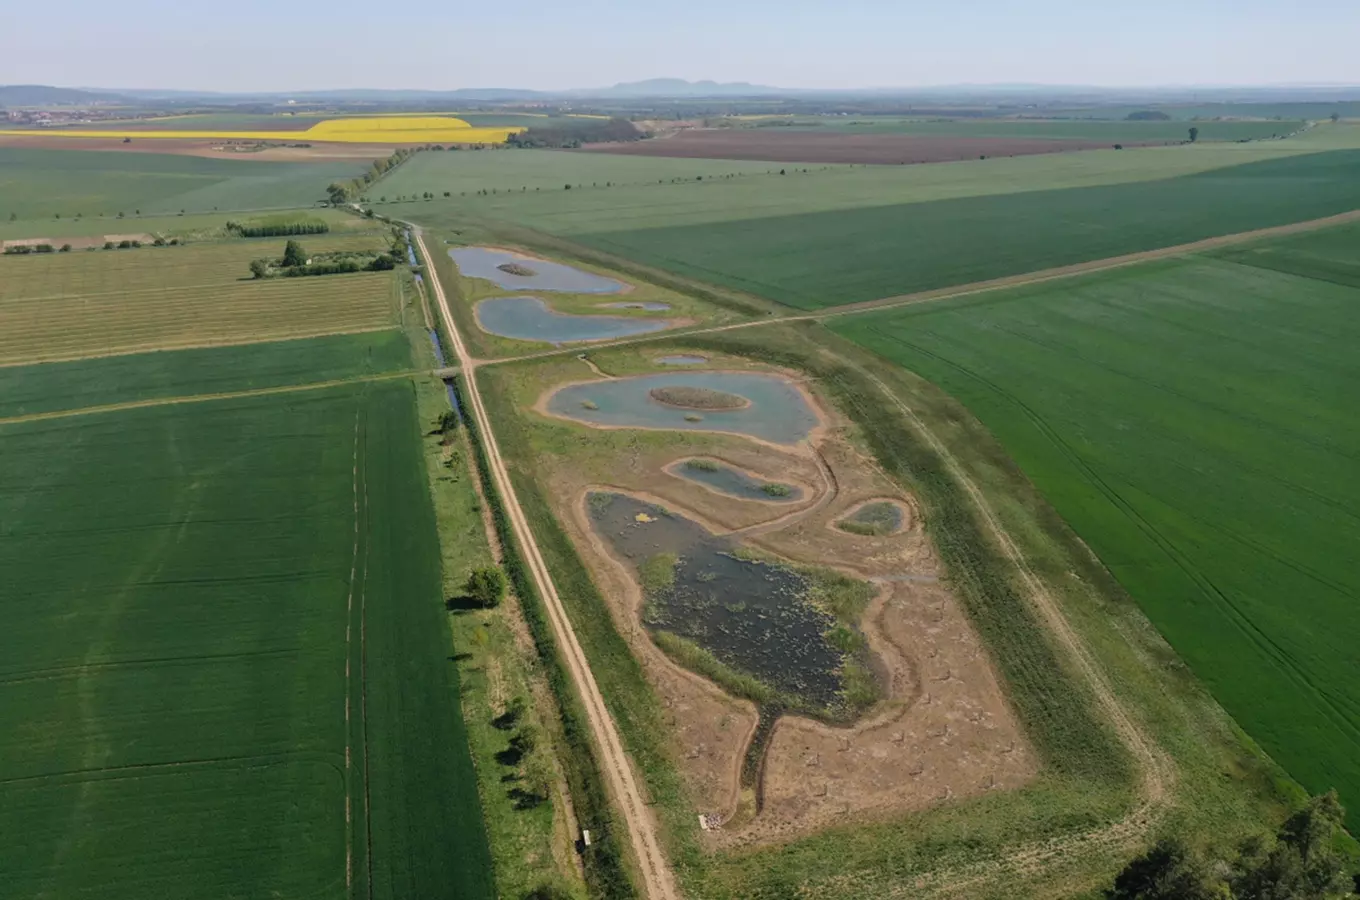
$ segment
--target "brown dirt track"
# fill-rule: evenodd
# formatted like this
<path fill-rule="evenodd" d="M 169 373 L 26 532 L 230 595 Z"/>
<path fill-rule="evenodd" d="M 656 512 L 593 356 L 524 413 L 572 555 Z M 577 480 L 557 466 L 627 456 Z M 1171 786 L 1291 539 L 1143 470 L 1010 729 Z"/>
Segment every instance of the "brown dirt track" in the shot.
<path fill-rule="evenodd" d="M 997 138 L 920 135 L 815 133 L 770 128 L 762 129 L 692 129 L 668 137 L 623 144 L 599 144 L 587 146 L 583 151 L 624 155 L 810 163 L 908 164 L 953 161 L 989 157 L 1032 155 L 1112 147 L 1110 142 L 1035 138 Z"/>

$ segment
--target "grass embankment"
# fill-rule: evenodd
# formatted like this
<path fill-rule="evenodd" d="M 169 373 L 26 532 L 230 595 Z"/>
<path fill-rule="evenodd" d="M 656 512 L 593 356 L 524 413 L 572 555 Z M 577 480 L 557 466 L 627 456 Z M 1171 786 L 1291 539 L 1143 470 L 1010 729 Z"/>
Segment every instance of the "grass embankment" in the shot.
<path fill-rule="evenodd" d="M 415 378 L 426 470 L 434 506 L 442 558 L 443 594 L 451 602 L 448 623 L 461 683 L 461 702 L 500 896 L 517 899 L 548 884 L 575 898 L 585 894 L 571 850 L 573 821 L 561 802 L 555 752 L 561 741 L 561 726 L 533 647 L 516 638 L 521 614 L 513 597 L 497 609 L 477 609 L 461 598 L 468 573 L 493 562 L 471 469 L 470 446 L 460 430 L 442 431 L 437 424 L 449 406 L 443 383 L 428 375 Z M 432 350 L 425 331 L 411 331 L 410 340 L 420 364 L 430 367 Z M 533 746 L 516 752 L 510 741 L 519 735 L 534 735 Z"/>
<path fill-rule="evenodd" d="M 18 896 L 99 894 L 106 897 L 262 895 L 305 896 L 344 890 L 347 868 L 379 898 L 491 897 L 490 867 L 457 706 L 457 677 L 440 623 L 438 563 L 415 439 L 415 413 L 409 385 L 398 382 L 273 397 L 174 406 L 0 428 L 7 464 L 0 476 L 0 505 L 8 532 L 0 554 L 8 585 L 0 685 L 7 722 L 0 745 L 8 799 L 3 806 L 7 889 Z"/>
<path fill-rule="evenodd" d="M 693 814 L 669 754 L 670 735 L 652 692 L 572 546 L 533 479 L 543 450 L 511 398 L 518 363 L 486 370 L 480 375 L 508 464 L 591 664 L 666 827 L 673 861 L 689 892 L 711 898 L 785 897 L 799 889 L 811 897 L 844 898 L 883 894 L 933 870 L 994 860 L 1014 847 L 1098 831 L 1120 820 L 1134 804 L 1136 779 L 1129 758 L 1093 710 L 1090 693 L 1038 623 L 1012 568 L 982 533 L 968 497 L 937 456 L 864 375 L 861 366 L 891 386 L 929 425 L 994 501 L 1001 518 L 1120 690 L 1122 699 L 1178 765 L 1174 801 L 1157 826 L 1206 842 L 1228 842 L 1260 821 L 1276 817 L 1291 796 L 1275 770 L 1243 741 L 1115 584 L 1037 495 L 982 428 L 938 390 L 813 326 L 769 328 L 676 340 L 664 350 L 741 354 L 806 371 L 855 422 L 855 433 L 886 470 L 917 497 L 954 588 L 990 649 L 1010 696 L 1045 764 L 1044 775 L 1020 791 L 989 795 L 884 823 L 847 827 L 779 847 L 710 857 L 697 850 Z M 978 887 L 978 896 L 1014 896 L 1018 884 L 1039 895 L 1061 884 L 1088 890 L 1113 874 L 1135 844 L 1097 841 L 1023 875 L 997 868 L 997 878 Z"/>
<path fill-rule="evenodd" d="M 1360 631 L 1360 580 L 1351 561 L 1360 532 L 1352 511 L 1360 505 L 1355 463 L 1360 440 L 1354 417 L 1355 345 L 1360 336 L 1360 269 L 1353 254 L 1360 228 L 1353 225 L 1210 254 L 955 302 L 841 320 L 835 329 L 943 386 L 982 420 L 1242 727 L 1314 794 L 1336 787 L 1351 812 L 1350 825 L 1360 824 L 1360 703 L 1351 636 Z"/>
<path fill-rule="evenodd" d="M 616 825 L 602 774 L 594 753 L 589 723 L 573 684 L 562 663 L 543 600 L 535 586 L 490 473 L 482 440 L 471 417 L 465 419 L 477 458 L 483 489 L 504 554 L 503 564 L 521 608 L 562 724 L 559 759 L 565 774 L 577 822 L 592 833 L 592 844 L 582 852 L 586 881 L 592 896 L 615 900 L 637 897 L 624 857 L 627 835 Z M 553 547 L 542 545 L 540 536 L 540 549 L 565 599 L 571 595 L 578 584 L 563 579 Z M 539 514 L 532 502 L 526 504 L 525 485 L 511 472 L 514 488 L 527 517 L 534 522 Z M 507 440 L 501 423 L 508 421 L 488 404 L 488 415 L 497 422 L 497 439 L 502 444 Z M 459 375 L 460 383 L 468 376 Z"/>

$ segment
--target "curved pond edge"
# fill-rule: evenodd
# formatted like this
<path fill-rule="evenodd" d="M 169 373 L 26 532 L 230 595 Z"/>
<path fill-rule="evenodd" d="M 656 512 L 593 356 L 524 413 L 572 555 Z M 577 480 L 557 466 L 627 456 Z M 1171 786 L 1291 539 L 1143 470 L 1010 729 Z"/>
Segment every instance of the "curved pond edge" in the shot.
<path fill-rule="evenodd" d="M 694 485 L 726 499 L 765 504 L 780 507 L 791 507 L 816 499 L 817 492 L 796 481 L 782 481 L 769 478 L 717 456 L 699 455 L 676 459 L 662 467 L 662 471 L 689 484 Z M 685 473 L 688 464 L 696 459 L 713 462 L 746 478 L 756 484 L 779 484 L 789 488 L 796 493 L 786 497 L 748 495 L 729 493 L 714 485 Z"/>
<path fill-rule="evenodd" d="M 474 320 L 481 331 L 487 334 L 512 340 L 560 346 L 567 344 L 581 344 L 624 339 L 680 327 L 688 323 L 682 319 L 664 319 L 635 316 L 595 315 L 560 312 L 542 298 L 526 295 L 507 296 L 487 298 L 477 301 L 473 307 Z M 483 313 L 488 304 L 518 303 L 528 300 L 539 307 L 531 314 L 543 317 L 542 321 L 549 322 L 558 320 L 564 325 L 588 326 L 593 324 L 603 328 L 615 328 L 610 333 L 581 337 L 541 335 L 511 334 L 488 326 Z"/>
<path fill-rule="evenodd" d="M 614 277 L 603 275 L 577 265 L 531 254 L 516 248 L 482 244 L 474 245 L 448 245 L 448 255 L 455 265 L 460 276 L 487 281 L 506 291 L 540 291 L 607 296 L 625 295 L 634 290 L 634 285 Z M 473 274 L 465 270 L 455 254 L 466 251 L 506 257 L 503 261 L 488 260 L 489 266 L 477 269 L 483 274 Z M 553 280 L 553 273 L 571 278 L 582 278 L 587 284 L 568 287 L 548 286 L 541 282 Z M 536 274 L 528 276 L 518 276 L 499 270 L 499 264 L 522 263 Z M 545 273 L 535 269 L 535 264 L 550 271 Z"/>
<path fill-rule="evenodd" d="M 910 504 L 898 497 L 873 497 L 856 503 L 827 523 L 828 527 L 840 533 L 855 537 L 878 538 L 890 537 L 901 534 L 909 529 L 913 523 L 913 509 Z M 896 508 L 900 516 L 899 524 L 892 530 L 877 534 L 863 534 L 844 527 L 844 523 L 852 522 L 855 516 L 867 507 L 879 504 L 889 504 Z"/>
<path fill-rule="evenodd" d="M 691 427 L 679 427 L 634 424 L 622 425 L 598 423 L 551 410 L 548 405 L 558 392 L 585 385 L 600 385 L 667 374 L 661 372 L 560 382 L 544 388 L 530 409 L 543 417 L 584 427 L 607 430 L 688 431 L 735 436 L 760 444 L 787 450 L 807 442 L 817 443 L 829 426 L 829 419 L 821 404 L 800 379 L 776 370 L 701 370 L 716 374 L 749 375 L 753 374 L 771 376 L 782 380 L 799 393 L 816 422 L 805 436 L 794 442 L 782 442 L 755 436 L 748 432 L 704 426 L 702 417 L 686 422 Z M 676 407 L 665 407 L 678 411 Z"/>

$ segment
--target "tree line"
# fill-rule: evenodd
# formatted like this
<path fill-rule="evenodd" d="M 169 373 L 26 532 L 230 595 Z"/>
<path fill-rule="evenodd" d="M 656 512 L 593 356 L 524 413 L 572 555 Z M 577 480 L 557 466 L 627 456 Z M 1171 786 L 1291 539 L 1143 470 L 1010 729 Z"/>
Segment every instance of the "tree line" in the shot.
<path fill-rule="evenodd" d="M 398 261 L 389 253 L 380 253 L 364 262 L 362 255 L 350 254 L 330 254 L 317 258 L 309 257 L 299 242 L 290 239 L 285 246 L 283 256 L 276 260 L 260 258 L 251 261 L 249 268 L 254 279 L 263 279 L 273 277 L 296 277 L 317 276 L 363 272 L 393 271 Z"/>
<path fill-rule="evenodd" d="M 329 233 L 330 227 L 327 223 L 315 221 L 251 225 L 228 220 L 226 230 L 241 237 L 250 238 L 322 234 Z"/>
<path fill-rule="evenodd" d="M 335 182 L 328 186 L 327 191 L 329 202 L 337 207 L 360 197 L 367 188 L 417 152 L 417 148 L 398 148 L 391 156 L 374 161 L 368 170 L 350 181 Z"/>
<path fill-rule="evenodd" d="M 1282 824 L 1273 837 L 1257 836 L 1246 841 L 1230 858 L 1203 852 L 1176 838 L 1164 839 L 1129 864 L 1104 893 L 1105 900 L 1340 900 L 1357 897 L 1360 876 L 1347 873 L 1348 861 L 1337 848 L 1343 837 L 1344 811 L 1335 792 L 1316 797 Z"/>

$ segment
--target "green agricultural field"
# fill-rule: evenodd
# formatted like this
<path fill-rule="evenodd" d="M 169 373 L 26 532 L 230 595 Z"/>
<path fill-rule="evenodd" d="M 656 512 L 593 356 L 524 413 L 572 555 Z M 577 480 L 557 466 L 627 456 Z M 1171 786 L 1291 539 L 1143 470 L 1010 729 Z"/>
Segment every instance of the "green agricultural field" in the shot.
<path fill-rule="evenodd" d="M 5 572 L 0 643 L 0 809 L 6 894 L 17 897 L 270 897 L 493 898 L 476 788 L 458 709 L 458 683 L 443 617 L 439 560 L 410 384 L 391 382 L 280 396 L 175 405 L 0 427 L 5 464 L 0 474 L 0 569 Z"/>
<path fill-rule="evenodd" d="M 144 213 L 151 214 L 285 208 L 311 205 L 326 198 L 325 189 L 329 182 L 354 178 L 366 165 L 363 161 L 285 162 L 205 158 L 131 150 L 109 151 L 32 149 L 0 147 L 0 219 L 52 219 L 56 214 L 65 217 Z"/>
<path fill-rule="evenodd" d="M 964 403 L 996 435 L 1034 483 L 1092 549 L 1239 724 L 1311 792 L 1339 788 L 1353 827 L 1360 825 L 1360 682 L 1355 677 L 1354 635 L 1360 634 L 1360 578 L 1352 561 L 1360 532 L 1354 512 L 1360 505 L 1360 428 L 1354 414 L 1354 389 L 1360 374 L 1354 349 L 1360 338 L 1360 227 L 1352 226 L 1272 243 L 982 296 L 837 320 L 834 329 L 937 383 Z"/>
<path fill-rule="evenodd" d="M 638 216 L 652 228 L 623 215 L 608 230 L 598 219 L 593 230 L 576 229 L 549 218 L 525 217 L 519 224 L 553 231 L 583 244 L 680 274 L 756 294 L 807 310 L 910 293 L 1166 247 L 1203 239 L 1338 214 L 1360 207 L 1360 151 L 1338 151 L 1253 163 L 1171 179 L 1088 188 L 1042 191 L 752 219 L 748 216 L 723 223 L 665 227 L 647 209 Z"/>
<path fill-rule="evenodd" d="M 267 238 L 121 250 L 97 250 L 0 257 L 0 365 L 145 351 L 385 329 L 396 322 L 400 281 L 391 273 L 361 273 L 300 278 L 251 279 L 248 267 L 252 258 L 281 255 L 286 238 Z M 383 249 L 381 235 L 331 235 L 304 236 L 300 240 L 307 251 Z"/>
<path fill-rule="evenodd" d="M 349 380 L 409 370 L 412 366 L 410 343 L 401 331 L 393 329 L 356 334 L 343 334 L 296 340 L 193 349 L 175 352 L 153 352 L 23 366 L 0 367 L 0 420 L 60 411 L 198 395 L 211 395 Z"/>
<path fill-rule="evenodd" d="M 773 217 L 983 196 L 1151 181 L 1335 149 L 1360 149 L 1360 126 L 1327 124 L 1282 141 L 1105 150 L 906 166 L 805 166 L 639 157 L 554 151 L 495 151 L 421 154 L 386 179 L 371 200 L 435 193 L 435 200 L 380 205 L 385 212 L 435 225 L 463 225 L 469 218 L 512 222 L 566 236 L 617 230 L 715 224 Z M 695 181 L 701 164 L 740 167 L 751 175 Z M 638 165 L 661 169 L 646 169 L 641 181 L 628 180 Z M 689 179 L 678 184 L 668 180 L 677 171 Z M 565 182 L 586 186 L 564 191 Z M 480 196 L 482 187 L 498 193 Z"/>
<path fill-rule="evenodd" d="M 607 181 L 617 185 L 652 185 L 677 179 L 688 182 L 736 174 L 764 174 L 780 168 L 772 163 L 632 157 L 544 150 L 502 149 L 498 150 L 429 152 L 418 154 L 368 191 L 370 198 L 423 195 L 427 190 L 440 198 L 445 190 L 462 201 L 462 194 L 476 195 L 483 190 L 503 193 L 564 192 L 566 184 L 572 184 L 572 191 L 604 187 Z"/>
<path fill-rule="evenodd" d="M 1199 129 L 1198 140 L 1204 142 L 1258 140 L 1289 135 L 1304 126 L 1303 120 L 1281 121 L 1186 122 L 1174 121 L 1116 121 L 977 119 L 931 120 L 927 121 L 886 117 L 824 117 L 815 119 L 794 119 L 789 126 L 776 126 L 779 130 L 822 131 L 850 134 L 897 134 L 950 137 L 1001 138 L 1039 138 L 1060 140 L 1094 140 L 1131 143 L 1175 142 L 1188 140 L 1188 128 L 1192 125 Z"/>

